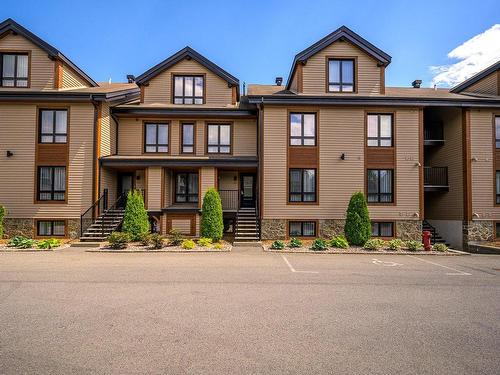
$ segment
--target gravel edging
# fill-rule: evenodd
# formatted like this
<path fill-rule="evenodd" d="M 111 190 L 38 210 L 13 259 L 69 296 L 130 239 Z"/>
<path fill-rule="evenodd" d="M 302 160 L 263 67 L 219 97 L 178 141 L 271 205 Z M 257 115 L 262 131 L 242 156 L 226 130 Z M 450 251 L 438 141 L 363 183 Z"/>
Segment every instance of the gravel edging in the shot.
<path fill-rule="evenodd" d="M 105 253 L 221 253 L 230 252 L 233 246 L 226 242 L 222 249 L 216 249 L 212 247 L 197 247 L 191 250 L 183 248 L 179 246 L 167 246 L 160 249 L 154 249 L 149 247 L 141 246 L 136 246 L 132 245 L 124 249 L 113 249 L 107 246 L 99 248 L 85 250 L 86 252 Z"/>
<path fill-rule="evenodd" d="M 52 252 L 70 247 L 70 245 L 69 244 L 65 244 L 56 248 L 50 249 L 39 249 L 35 248 L 21 249 L 10 247 L 0 247 L 0 252 L 9 253 L 24 253 L 45 252 Z"/>
<path fill-rule="evenodd" d="M 469 253 L 450 249 L 446 252 L 426 251 L 376 251 L 356 249 L 357 250 L 351 250 L 347 249 L 343 250 L 338 250 L 330 249 L 323 251 L 316 251 L 305 248 L 301 248 L 297 250 L 287 249 L 280 250 L 272 249 L 268 247 L 264 247 L 264 252 L 277 253 L 286 253 L 309 254 L 341 254 L 348 255 L 352 254 L 363 255 L 420 255 L 447 256 L 451 256 L 472 255 Z"/>

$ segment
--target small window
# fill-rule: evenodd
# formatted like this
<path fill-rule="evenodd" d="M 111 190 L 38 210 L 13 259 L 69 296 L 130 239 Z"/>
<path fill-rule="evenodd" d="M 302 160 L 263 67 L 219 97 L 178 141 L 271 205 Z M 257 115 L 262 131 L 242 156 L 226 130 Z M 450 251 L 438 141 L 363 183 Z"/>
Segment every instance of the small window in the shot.
<path fill-rule="evenodd" d="M 174 76 L 174 104 L 203 104 L 204 100 L 204 76 Z"/>
<path fill-rule="evenodd" d="M 145 153 L 168 153 L 169 133 L 169 124 L 145 123 Z"/>
<path fill-rule="evenodd" d="M 367 146 L 384 147 L 392 147 L 392 128 L 393 130 L 392 121 L 393 117 L 389 114 L 367 114 Z"/>
<path fill-rule="evenodd" d="M 496 189 L 495 187 L 496 193 L 496 204 L 500 204 L 500 171 L 496 171 Z"/>
<path fill-rule="evenodd" d="M 1 72 L 0 81 L 2 87 L 28 87 L 28 54 L 22 54 L 0 53 L 0 74 Z"/>
<path fill-rule="evenodd" d="M 42 220 L 38 220 L 37 223 L 37 236 L 65 236 L 65 221 L 56 221 Z"/>
<path fill-rule="evenodd" d="M 289 221 L 289 237 L 316 237 L 316 222 L 312 221 Z"/>
<path fill-rule="evenodd" d="M 176 191 L 175 200 L 178 203 L 198 203 L 198 194 L 199 190 L 198 181 L 198 173 L 177 173 L 176 178 L 176 182 L 175 193 Z"/>
<path fill-rule="evenodd" d="M 290 113 L 290 146 L 315 146 L 316 142 L 316 114 L 294 113 Z"/>
<path fill-rule="evenodd" d="M 328 59 L 328 92 L 355 92 L 354 71 L 354 59 Z"/>
<path fill-rule="evenodd" d="M 194 141 L 195 137 L 194 130 L 195 132 L 195 127 L 193 123 L 183 123 L 181 133 L 182 131 L 182 153 L 194 153 Z"/>
<path fill-rule="evenodd" d="M 231 125 L 227 124 L 208 124 L 207 129 L 207 153 L 216 153 L 227 154 L 231 153 Z"/>
<path fill-rule="evenodd" d="M 368 194 L 367 201 L 370 203 L 393 203 L 393 170 L 369 169 L 367 172 L 367 186 Z"/>
<path fill-rule="evenodd" d="M 66 185 L 66 167 L 38 167 L 38 201 L 65 201 Z"/>
<path fill-rule="evenodd" d="M 495 238 L 498 239 L 500 238 L 500 222 L 496 222 L 495 225 Z"/>
<path fill-rule="evenodd" d="M 67 110 L 56 110 L 42 109 L 39 113 L 39 130 L 39 143 L 67 143 Z"/>
<path fill-rule="evenodd" d="M 496 148 L 500 148 L 500 116 L 495 116 L 495 140 Z"/>
<path fill-rule="evenodd" d="M 372 237 L 394 237 L 393 224 L 393 222 L 372 222 Z"/>
<path fill-rule="evenodd" d="M 289 169 L 289 202 L 316 202 L 316 169 Z"/>

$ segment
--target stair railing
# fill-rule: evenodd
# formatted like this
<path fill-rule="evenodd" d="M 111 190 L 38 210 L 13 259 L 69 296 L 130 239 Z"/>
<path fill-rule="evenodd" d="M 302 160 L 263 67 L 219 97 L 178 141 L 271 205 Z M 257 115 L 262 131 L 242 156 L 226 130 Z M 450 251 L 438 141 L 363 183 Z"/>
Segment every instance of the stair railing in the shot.
<path fill-rule="evenodd" d="M 95 223 L 100 214 L 106 210 L 108 205 L 108 190 L 104 188 L 103 194 L 99 197 L 97 201 L 92 204 L 82 215 L 81 213 L 80 222 L 80 234 L 81 238 L 85 232 L 91 225 Z"/>
<path fill-rule="evenodd" d="M 113 204 L 113 205 L 106 209 L 101 216 L 101 234 L 104 238 L 105 230 L 105 220 L 104 220 L 109 212 L 115 210 L 119 207 L 124 207 L 126 202 L 127 197 L 127 193 L 122 193 L 118 198 Z"/>
<path fill-rule="evenodd" d="M 429 232 L 431 233 L 431 243 L 434 244 L 436 240 L 437 231 L 435 227 L 430 224 L 425 218 L 422 222 L 422 225 L 428 227 Z"/>

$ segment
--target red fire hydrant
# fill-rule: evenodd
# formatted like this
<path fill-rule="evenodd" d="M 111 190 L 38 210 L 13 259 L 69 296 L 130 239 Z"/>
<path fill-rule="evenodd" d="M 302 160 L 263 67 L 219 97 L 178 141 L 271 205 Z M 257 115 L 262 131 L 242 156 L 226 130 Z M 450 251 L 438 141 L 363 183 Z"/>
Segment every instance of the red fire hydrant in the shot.
<path fill-rule="evenodd" d="M 426 251 L 430 251 L 432 247 L 431 242 L 431 232 L 429 231 L 423 231 L 422 236 L 423 240 L 424 248 Z"/>

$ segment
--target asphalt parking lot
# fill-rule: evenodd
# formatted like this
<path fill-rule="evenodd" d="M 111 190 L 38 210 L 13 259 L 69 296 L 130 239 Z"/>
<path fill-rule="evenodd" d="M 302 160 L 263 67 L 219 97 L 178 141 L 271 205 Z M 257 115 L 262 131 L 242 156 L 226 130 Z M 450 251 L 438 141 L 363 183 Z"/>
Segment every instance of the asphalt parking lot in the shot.
<path fill-rule="evenodd" d="M 500 256 L 462 256 L 458 257 L 367 255 L 273 254 L 251 249 L 239 249 L 230 253 L 208 254 L 123 254 L 89 253 L 79 249 L 71 248 L 48 253 L 0 253 L 0 374 L 353 374 L 500 374 Z"/>

